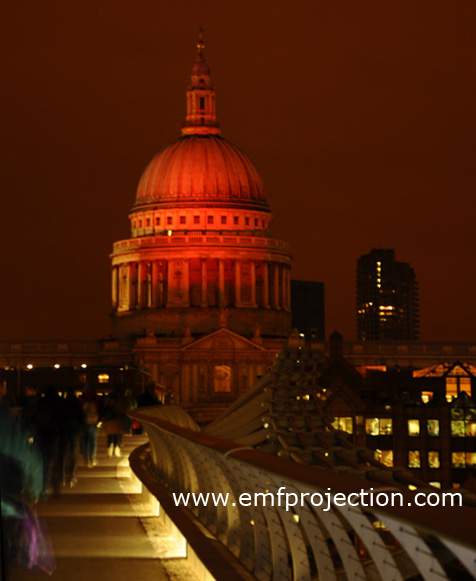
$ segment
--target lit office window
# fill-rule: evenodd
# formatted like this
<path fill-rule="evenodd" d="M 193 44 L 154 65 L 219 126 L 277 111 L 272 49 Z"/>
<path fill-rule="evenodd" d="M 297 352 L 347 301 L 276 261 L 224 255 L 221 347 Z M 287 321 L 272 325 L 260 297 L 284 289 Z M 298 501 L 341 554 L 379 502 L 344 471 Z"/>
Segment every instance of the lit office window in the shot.
<path fill-rule="evenodd" d="M 466 392 L 470 397 L 471 395 L 471 378 L 469 377 L 461 377 L 460 380 L 460 384 L 459 386 L 460 392 Z"/>
<path fill-rule="evenodd" d="M 476 422 L 474 421 L 465 421 L 465 433 L 467 437 L 476 437 Z"/>
<path fill-rule="evenodd" d="M 466 467 L 466 463 L 465 452 L 452 452 L 452 464 L 454 468 L 464 468 Z"/>
<path fill-rule="evenodd" d="M 414 437 L 419 436 L 420 434 L 420 421 L 417 419 L 409 419 L 407 423 L 408 425 L 408 435 Z"/>
<path fill-rule="evenodd" d="M 382 435 L 392 435 L 393 431 L 393 423 L 391 418 L 366 418 L 365 423 L 365 430 L 367 435 L 375 436 Z"/>
<path fill-rule="evenodd" d="M 455 377 L 447 377 L 446 380 L 446 397 L 447 401 L 451 402 L 453 399 L 457 397 L 458 393 L 458 389 L 457 384 L 458 386 L 457 378 Z"/>
<path fill-rule="evenodd" d="M 428 464 L 429 468 L 434 468 L 432 469 L 440 468 L 440 456 L 439 451 L 428 451 Z"/>
<path fill-rule="evenodd" d="M 375 455 L 375 459 L 377 460 L 386 466 L 391 467 L 393 466 L 393 450 L 380 450 L 376 449 L 374 453 Z"/>
<path fill-rule="evenodd" d="M 451 420 L 451 435 L 454 437 L 476 437 L 476 421 Z"/>
<path fill-rule="evenodd" d="M 439 420 L 437 419 L 428 419 L 427 422 L 427 432 L 428 436 L 432 437 L 436 437 L 440 435 L 440 431 Z"/>
<path fill-rule="evenodd" d="M 467 467 L 472 467 L 476 466 L 476 453 L 474 452 L 467 452 L 466 455 L 466 459 L 465 457 Z"/>
<path fill-rule="evenodd" d="M 420 450 L 409 450 L 408 453 L 408 467 L 411 468 L 420 468 L 421 466 L 421 461 Z"/>
<path fill-rule="evenodd" d="M 98 383 L 109 383 L 109 375 L 107 374 L 99 374 L 98 377 Z"/>
<path fill-rule="evenodd" d="M 454 419 L 452 422 L 451 420 L 451 435 L 454 437 L 463 437 L 465 436 L 465 432 L 464 421 L 460 420 L 455 421 Z"/>
<path fill-rule="evenodd" d="M 471 397 L 471 378 L 466 375 L 462 377 L 463 370 L 458 367 L 452 372 L 456 374 L 446 378 L 446 397 L 448 401 L 451 401 L 459 395 L 460 393 L 465 392 Z"/>
<path fill-rule="evenodd" d="M 351 434 L 353 433 L 353 424 L 352 417 L 336 417 L 335 416 L 334 421 L 332 424 L 335 429 L 340 430 L 347 432 Z"/>

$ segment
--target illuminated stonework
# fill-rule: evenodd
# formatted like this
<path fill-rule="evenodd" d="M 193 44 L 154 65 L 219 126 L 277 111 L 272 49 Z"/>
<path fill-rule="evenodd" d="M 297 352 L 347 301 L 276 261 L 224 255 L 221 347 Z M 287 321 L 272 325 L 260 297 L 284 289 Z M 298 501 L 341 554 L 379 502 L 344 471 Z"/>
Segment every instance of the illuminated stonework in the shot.
<path fill-rule="evenodd" d="M 203 57 L 204 43 L 200 37 L 197 47 L 197 55 L 187 93 L 187 112 L 181 138 L 161 151 L 148 165 L 139 183 L 135 202 L 130 212 L 131 238 L 115 242 L 112 255 L 112 302 L 113 337 L 139 339 L 147 335 L 148 342 L 182 338 L 185 344 L 224 330 L 235 335 L 222 338 L 233 342 L 228 359 L 221 358 L 201 381 L 216 392 L 234 394 L 263 371 L 261 363 L 274 357 L 276 339 L 286 342 L 291 331 L 290 278 L 291 257 L 287 243 L 272 238 L 270 233 L 271 213 L 264 191 L 263 181 L 246 154 L 221 136 L 215 110 L 215 93 L 209 69 Z M 261 349 L 260 357 L 253 356 L 260 368 L 251 373 L 236 370 L 236 345 L 241 344 L 238 337 L 246 338 Z M 157 363 L 156 380 L 161 381 L 160 363 Z M 183 404 L 182 389 L 173 389 Z M 268 341 L 274 341 L 271 352 L 266 345 Z"/>
<path fill-rule="evenodd" d="M 203 59 L 203 43 L 201 39 L 187 94 L 187 114 L 182 137 L 157 155 L 148 166 L 140 181 L 135 202 L 130 214 L 132 238 L 115 243 L 112 258 L 112 272 L 113 334 L 118 337 L 142 336 L 148 328 L 157 334 L 182 336 L 208 333 L 225 326 L 241 335 L 259 334 L 286 337 L 290 331 L 290 256 L 287 244 L 270 237 L 271 213 L 264 194 L 263 182 L 248 157 L 236 147 L 221 137 L 215 111 L 215 94 L 208 66 Z"/>

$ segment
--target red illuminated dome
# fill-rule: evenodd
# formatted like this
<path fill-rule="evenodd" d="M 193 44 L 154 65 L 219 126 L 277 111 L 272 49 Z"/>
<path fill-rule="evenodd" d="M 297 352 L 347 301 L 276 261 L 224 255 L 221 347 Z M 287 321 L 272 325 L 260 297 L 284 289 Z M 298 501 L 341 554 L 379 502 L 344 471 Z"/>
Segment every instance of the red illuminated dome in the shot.
<path fill-rule="evenodd" d="M 197 53 L 186 95 L 186 115 L 181 137 L 158 154 L 147 167 L 139 183 L 135 202 L 130 213 L 131 238 L 115 242 L 112 258 L 113 335 L 119 337 L 141 337 L 150 347 L 160 337 L 179 341 L 179 351 L 174 351 L 174 364 L 156 362 L 154 380 L 166 386 L 171 376 L 164 380 L 161 374 L 181 369 L 185 349 L 196 367 L 186 381 L 189 387 L 195 381 L 206 382 L 202 363 L 220 377 L 228 374 L 231 368 L 220 355 L 215 355 L 215 347 L 229 352 L 236 370 L 236 389 L 241 389 L 249 377 L 263 374 L 261 370 L 243 371 L 248 356 L 236 354 L 237 345 L 252 346 L 252 366 L 265 353 L 266 363 L 274 357 L 276 342 L 272 343 L 269 352 L 265 346 L 266 338 L 282 341 L 291 332 L 290 293 L 290 273 L 291 257 L 287 243 L 271 238 L 271 213 L 265 196 L 263 182 L 250 160 L 241 150 L 221 136 L 215 109 L 215 94 L 208 66 L 203 57 L 204 45 L 200 34 Z M 212 338 L 209 347 L 194 345 L 199 339 L 226 329 L 244 338 Z M 193 390 L 208 400 L 212 392 L 193 384 Z M 210 368 L 209 359 L 219 357 L 221 363 Z"/>
<path fill-rule="evenodd" d="M 182 130 L 183 136 L 156 156 L 146 169 L 140 181 L 132 213 L 155 209 L 177 208 L 186 206 L 203 207 L 228 207 L 269 212 L 269 208 L 265 198 L 263 181 L 247 156 L 233 144 L 219 136 L 220 128 L 216 118 L 215 95 L 209 68 L 203 57 L 204 44 L 200 36 L 197 46 L 197 58 L 193 68 L 187 94 L 187 115 Z"/>
<path fill-rule="evenodd" d="M 202 205 L 220 205 L 258 208 L 266 211 L 268 207 L 264 193 L 263 181 L 247 156 L 233 144 L 217 135 L 200 133 L 186 135 L 165 149 L 155 157 L 144 172 L 138 187 L 135 207 L 151 204 L 165 206 Z"/>

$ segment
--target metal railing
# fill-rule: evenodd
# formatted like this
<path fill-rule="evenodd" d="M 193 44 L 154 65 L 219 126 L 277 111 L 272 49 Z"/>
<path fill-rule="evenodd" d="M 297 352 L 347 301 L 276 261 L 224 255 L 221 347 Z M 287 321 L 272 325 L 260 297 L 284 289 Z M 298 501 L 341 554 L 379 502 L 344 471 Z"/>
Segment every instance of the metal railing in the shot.
<path fill-rule="evenodd" d="M 351 470 L 339 471 L 299 464 L 213 437 L 154 417 L 155 407 L 129 414 L 142 423 L 150 441 L 149 455 L 146 462 L 148 487 L 168 491 L 168 505 L 173 514 L 175 508 L 195 519 L 206 529 L 210 542 L 220 542 L 226 550 L 235 573 L 241 567 L 247 573 L 237 577 L 278 581 L 292 579 L 300 581 L 350 579 L 368 579 L 401 580 L 415 577 L 432 580 L 476 577 L 476 509 L 469 506 L 456 507 L 416 507 L 416 493 L 391 487 L 371 488 L 372 482 L 354 475 Z M 390 495 L 397 490 L 403 506 L 367 506 L 362 502 L 343 502 L 342 498 L 362 492 Z M 174 494 L 209 494 L 207 502 L 189 500 L 187 507 L 174 505 L 171 499 Z M 285 506 L 283 494 L 295 495 L 290 497 L 295 506 Z M 210 547 L 209 571 L 213 570 L 214 555 Z M 221 499 L 228 495 L 226 502 L 212 502 L 212 494 Z M 433 502 L 442 494 L 432 489 Z M 318 498 L 324 499 L 324 504 L 316 506 Z"/>

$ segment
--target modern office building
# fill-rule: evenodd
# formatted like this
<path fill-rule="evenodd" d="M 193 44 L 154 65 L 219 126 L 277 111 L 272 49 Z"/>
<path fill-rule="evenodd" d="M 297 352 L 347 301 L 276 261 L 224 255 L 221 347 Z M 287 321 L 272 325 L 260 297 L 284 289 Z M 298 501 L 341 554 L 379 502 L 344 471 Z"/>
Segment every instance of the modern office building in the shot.
<path fill-rule="evenodd" d="M 330 354 L 323 361 L 319 369 L 319 384 L 325 389 L 321 398 L 321 404 L 325 412 L 334 419 L 334 427 L 350 434 L 353 444 L 373 451 L 376 459 L 388 466 L 398 466 L 410 470 L 416 478 L 443 488 L 463 486 L 475 473 L 476 460 L 476 366 L 466 362 L 442 363 L 418 370 L 395 368 L 384 370 L 361 367 L 357 369 L 343 356 L 341 338 L 337 332 L 331 336 Z"/>
<path fill-rule="evenodd" d="M 395 261 L 395 252 L 391 249 L 374 249 L 369 253 L 362 256 L 357 260 L 356 285 L 357 302 L 356 307 L 357 329 L 357 339 L 363 341 L 414 340 L 419 338 L 419 301 L 418 286 L 413 268 L 407 263 Z"/>

